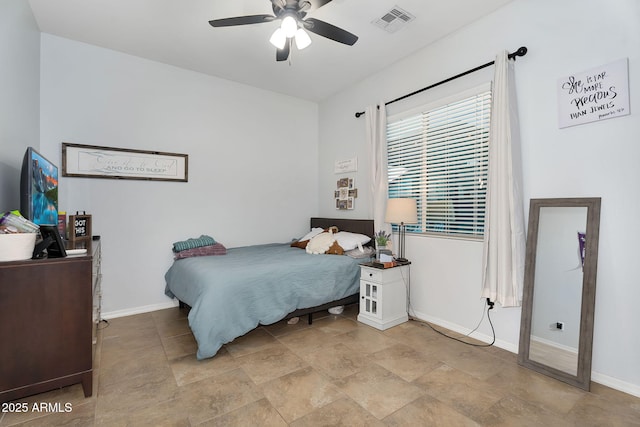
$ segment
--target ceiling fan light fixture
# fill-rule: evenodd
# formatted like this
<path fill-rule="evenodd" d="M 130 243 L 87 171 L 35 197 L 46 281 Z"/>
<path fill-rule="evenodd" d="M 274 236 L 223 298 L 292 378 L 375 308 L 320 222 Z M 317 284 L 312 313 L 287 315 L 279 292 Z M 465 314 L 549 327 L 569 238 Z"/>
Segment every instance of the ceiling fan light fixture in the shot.
<path fill-rule="evenodd" d="M 264 14 L 240 16 L 210 20 L 209 24 L 213 27 L 229 27 L 278 22 L 279 24 L 269 39 L 270 43 L 277 48 L 276 55 L 276 62 L 287 61 L 290 56 L 294 37 L 298 51 L 304 49 L 312 43 L 309 33 L 346 45 L 351 46 L 358 40 L 357 36 L 343 29 L 322 20 L 307 16 L 308 12 L 317 10 L 333 0 L 269 0 L 274 14 Z"/>
<path fill-rule="evenodd" d="M 287 38 L 284 32 L 281 28 L 277 28 L 270 38 L 270 43 L 278 49 L 283 49 L 285 45 Z"/>
<path fill-rule="evenodd" d="M 295 36 L 298 26 L 297 20 L 291 15 L 286 15 L 282 20 L 281 28 L 287 38 L 291 38 Z"/>
<path fill-rule="evenodd" d="M 295 39 L 296 45 L 299 50 L 301 50 L 309 46 L 312 42 L 310 36 L 301 28 L 300 28 L 296 31 L 295 35 Z"/>

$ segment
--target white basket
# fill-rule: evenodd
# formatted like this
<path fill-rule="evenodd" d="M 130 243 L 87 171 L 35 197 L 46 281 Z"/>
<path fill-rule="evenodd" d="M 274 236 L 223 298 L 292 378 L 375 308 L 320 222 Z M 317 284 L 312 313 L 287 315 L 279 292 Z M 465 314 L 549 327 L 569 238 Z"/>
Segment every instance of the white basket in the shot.
<path fill-rule="evenodd" d="M 31 259 L 32 258 L 36 239 L 36 233 L 18 233 L 14 234 L 0 234 L 0 261 L 11 261 Z"/>

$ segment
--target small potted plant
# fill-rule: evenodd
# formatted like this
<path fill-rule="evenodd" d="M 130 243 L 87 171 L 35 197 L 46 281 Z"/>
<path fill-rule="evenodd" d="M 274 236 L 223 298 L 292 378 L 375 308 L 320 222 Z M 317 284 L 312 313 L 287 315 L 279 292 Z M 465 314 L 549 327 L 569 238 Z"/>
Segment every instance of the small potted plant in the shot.
<path fill-rule="evenodd" d="M 390 239 L 391 235 L 382 230 L 381 230 L 377 232 L 376 232 L 374 236 L 377 249 L 378 248 L 385 248 Z"/>
<path fill-rule="evenodd" d="M 390 242 L 391 235 L 387 233 L 382 229 L 374 234 L 375 243 L 376 249 L 376 259 L 379 260 L 381 252 L 386 250 Z"/>

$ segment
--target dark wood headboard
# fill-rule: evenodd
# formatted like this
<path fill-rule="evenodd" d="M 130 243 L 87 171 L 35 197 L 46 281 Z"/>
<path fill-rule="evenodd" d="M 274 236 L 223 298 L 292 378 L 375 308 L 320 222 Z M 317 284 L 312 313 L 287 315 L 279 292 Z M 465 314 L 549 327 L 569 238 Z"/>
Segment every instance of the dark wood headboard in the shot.
<path fill-rule="evenodd" d="M 327 218 L 311 217 L 310 222 L 311 228 L 317 227 L 326 228 L 333 226 L 337 226 L 339 230 L 362 234 L 366 235 L 371 237 L 373 242 L 375 232 L 374 229 L 374 221 L 367 219 L 357 219 L 335 218 Z"/>

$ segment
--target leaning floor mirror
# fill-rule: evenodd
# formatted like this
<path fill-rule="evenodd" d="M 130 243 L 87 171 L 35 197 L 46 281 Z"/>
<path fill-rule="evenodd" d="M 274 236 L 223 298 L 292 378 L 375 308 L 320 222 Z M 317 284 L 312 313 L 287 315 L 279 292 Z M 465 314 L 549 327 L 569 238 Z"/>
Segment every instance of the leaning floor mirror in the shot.
<path fill-rule="evenodd" d="M 518 361 L 521 365 L 588 391 L 590 386 L 598 248 L 601 198 L 560 198 L 556 199 L 531 199 L 530 206 L 527 239 L 522 314 Z"/>

